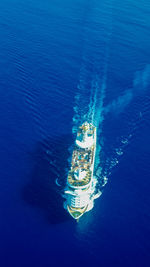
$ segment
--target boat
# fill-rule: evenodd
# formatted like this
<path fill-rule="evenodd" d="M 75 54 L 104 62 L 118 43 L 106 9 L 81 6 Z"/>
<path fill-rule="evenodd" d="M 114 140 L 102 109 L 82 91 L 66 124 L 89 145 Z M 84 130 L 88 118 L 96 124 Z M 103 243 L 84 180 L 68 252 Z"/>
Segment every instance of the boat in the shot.
<path fill-rule="evenodd" d="M 95 190 L 96 180 L 93 175 L 96 149 L 96 127 L 92 123 L 84 122 L 78 129 L 76 138 L 72 154 L 71 165 L 67 176 L 67 180 L 66 187 L 64 192 L 64 196 L 66 200 L 64 206 L 71 216 L 78 221 L 81 216 L 93 208 L 93 203 L 95 198 L 97 198 L 97 194 L 95 194 Z"/>

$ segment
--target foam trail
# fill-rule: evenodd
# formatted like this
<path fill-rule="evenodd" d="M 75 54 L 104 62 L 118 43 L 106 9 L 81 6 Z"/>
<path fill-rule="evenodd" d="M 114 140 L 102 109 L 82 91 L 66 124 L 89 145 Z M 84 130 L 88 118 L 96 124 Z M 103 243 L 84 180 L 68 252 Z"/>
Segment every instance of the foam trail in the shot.
<path fill-rule="evenodd" d="M 122 112 L 123 112 L 126 107 L 131 103 L 132 99 L 141 93 L 145 92 L 145 90 L 147 90 L 150 84 L 150 64 L 147 64 L 144 69 L 140 71 L 136 71 L 133 82 L 133 88 L 131 89 L 127 89 L 122 96 L 120 96 L 116 99 L 111 102 L 113 103 L 111 103 L 105 107 L 104 108 L 103 113 L 106 114 L 110 112 L 112 112 L 112 114 L 118 115 Z"/>
<path fill-rule="evenodd" d="M 98 83 L 96 75 L 95 78 L 94 76 L 91 82 L 91 92 L 89 104 L 87 118 L 87 120 L 93 123 L 94 119 L 94 114 L 96 106 L 96 99 L 98 84 Z"/>
<path fill-rule="evenodd" d="M 87 115 L 88 119 L 89 122 L 90 120 L 93 124 L 94 116 L 94 112 L 96 105 L 96 101 L 97 89 L 98 85 L 96 80 L 92 80 L 91 87 L 91 93 L 89 107 L 88 117 Z"/>
<path fill-rule="evenodd" d="M 111 5 L 109 1 L 109 9 L 107 14 L 110 22 L 104 25 L 108 25 L 108 29 L 106 29 L 105 33 L 104 42 L 105 42 L 104 46 L 104 50 L 100 58 L 92 57 L 89 53 L 89 44 L 87 36 L 89 34 L 86 27 L 84 33 L 85 41 L 84 54 L 82 60 L 82 65 L 80 71 L 79 83 L 77 87 L 77 93 L 75 97 L 75 101 L 73 123 L 73 128 L 72 132 L 75 133 L 79 125 L 83 123 L 86 120 L 92 123 L 98 127 L 103 120 L 103 115 L 102 113 L 106 87 L 107 75 L 108 64 L 110 52 L 110 42 L 112 34 L 112 14 L 113 8 L 112 10 L 113 4 L 111 0 Z M 93 23 L 97 20 L 96 19 L 101 12 L 101 8 L 92 8 L 92 15 L 89 19 L 90 22 Z M 93 42 L 98 40 L 102 42 L 99 38 L 99 31 L 92 34 L 94 35 L 89 37 L 94 39 Z M 90 93 L 90 99 L 87 99 L 87 93 L 88 89 Z M 93 68 L 94 75 L 91 71 L 90 64 Z"/>
<path fill-rule="evenodd" d="M 103 78 L 102 83 L 103 84 L 99 85 L 100 83 L 101 82 L 97 83 L 97 87 L 96 90 L 97 88 L 95 95 L 96 102 L 94 106 L 93 107 L 93 122 L 94 124 L 98 129 L 99 127 L 101 131 L 102 129 L 102 123 L 104 119 L 103 112 L 102 114 L 103 109 L 103 105 L 105 96 L 106 86 L 107 74 L 106 72 Z"/>
<path fill-rule="evenodd" d="M 134 75 L 133 84 L 133 88 L 131 89 L 126 90 L 122 96 L 120 96 L 107 106 L 106 107 L 105 106 L 103 111 L 104 115 L 111 112 L 114 115 L 118 115 L 122 112 L 123 112 L 125 108 L 129 105 L 134 98 L 140 96 L 145 96 L 146 93 L 150 86 L 150 64 L 146 64 L 148 65 L 145 65 L 144 69 L 136 71 Z M 133 134 L 135 130 L 138 126 L 137 121 L 135 121 L 134 124 L 132 122 L 132 134 L 130 133 L 127 137 L 123 137 L 123 138 L 119 147 L 115 149 L 116 155 L 115 155 L 111 158 L 107 158 L 106 171 L 109 176 L 111 174 L 111 170 L 119 163 L 119 157 L 123 155 L 125 147 L 129 144 L 130 139 L 133 138 Z M 142 117 L 142 113 L 140 111 L 140 118 Z"/>
<path fill-rule="evenodd" d="M 133 83 L 133 87 L 137 93 L 138 90 L 139 91 L 144 90 L 142 89 L 147 89 L 147 88 L 150 84 L 150 64 L 147 64 L 144 69 L 145 70 L 139 71 L 138 70 L 135 74 L 134 80 Z"/>
<path fill-rule="evenodd" d="M 104 112 L 106 115 L 109 111 L 110 112 L 117 114 L 121 113 L 125 108 L 131 101 L 133 97 L 133 93 L 132 90 L 129 89 L 128 91 L 127 89 L 123 95 L 119 97 L 110 104 L 104 108 Z"/>
<path fill-rule="evenodd" d="M 83 62 L 83 63 L 80 70 L 79 83 L 77 87 L 77 92 L 75 96 L 74 103 L 74 115 L 72 120 L 73 122 L 72 132 L 75 133 L 76 133 L 78 126 L 83 122 L 86 112 L 87 103 L 86 102 L 86 97 L 83 96 L 86 96 L 87 88 L 87 82 L 86 82 L 88 74 L 88 71 L 86 67 L 86 60 L 84 57 Z"/>
<path fill-rule="evenodd" d="M 97 71 L 91 83 L 91 94 L 89 107 L 88 116 L 89 119 L 96 127 L 101 129 L 102 131 L 102 123 L 104 119 L 103 110 L 103 106 L 106 92 L 107 80 L 107 75 L 109 58 L 110 50 L 109 46 L 110 38 L 110 36 L 112 35 L 108 34 L 108 39 L 106 45 L 105 58 L 103 70 L 101 74 Z"/>

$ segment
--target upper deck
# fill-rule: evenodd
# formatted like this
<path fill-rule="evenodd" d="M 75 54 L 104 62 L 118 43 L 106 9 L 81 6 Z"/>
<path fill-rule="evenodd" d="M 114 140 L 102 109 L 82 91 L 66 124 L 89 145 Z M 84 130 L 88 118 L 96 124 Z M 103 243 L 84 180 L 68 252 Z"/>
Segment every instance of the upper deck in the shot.
<path fill-rule="evenodd" d="M 90 182 L 92 177 L 94 161 L 94 157 L 96 146 L 96 129 L 93 125 L 86 122 L 81 126 L 79 128 L 77 135 L 75 148 L 73 151 L 70 172 L 69 170 L 67 181 L 69 186 L 76 188 L 79 187 L 86 187 Z"/>
<path fill-rule="evenodd" d="M 73 152 L 72 157 L 71 168 L 68 174 L 68 182 L 71 186 L 75 187 L 88 185 L 90 183 L 91 179 L 92 171 L 92 167 L 94 159 L 94 151 L 95 147 L 93 145 L 91 149 L 88 149 L 84 150 L 76 147 L 74 151 Z M 84 179 L 77 179 L 77 175 L 76 174 L 78 170 L 85 173 L 85 176 L 82 178 Z"/>
<path fill-rule="evenodd" d="M 79 180 L 75 179 L 74 175 L 74 171 L 70 170 L 72 171 L 69 171 L 68 178 L 68 182 L 71 186 L 76 187 L 81 187 L 85 186 L 89 184 L 91 180 L 91 171 L 89 170 L 87 170 L 87 174 L 86 174 L 85 178 L 84 178 L 81 180 Z"/>

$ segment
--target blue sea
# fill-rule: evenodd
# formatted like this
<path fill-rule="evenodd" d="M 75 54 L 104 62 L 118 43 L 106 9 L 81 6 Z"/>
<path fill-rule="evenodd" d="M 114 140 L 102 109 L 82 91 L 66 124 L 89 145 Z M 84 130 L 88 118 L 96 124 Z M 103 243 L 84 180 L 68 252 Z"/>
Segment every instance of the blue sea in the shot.
<path fill-rule="evenodd" d="M 0 267 L 49 267 L 53 266 L 128 267 L 150 267 L 150 105 L 150 0 L 62 0 L 0 0 L 0 163 Z M 82 217 L 78 223 L 73 220 L 63 207 L 63 194 L 70 162 L 72 148 L 76 135 L 77 127 L 85 121 L 92 122 L 97 128 L 97 150 L 95 166 L 95 172 L 102 195 L 95 201 L 93 209 Z"/>

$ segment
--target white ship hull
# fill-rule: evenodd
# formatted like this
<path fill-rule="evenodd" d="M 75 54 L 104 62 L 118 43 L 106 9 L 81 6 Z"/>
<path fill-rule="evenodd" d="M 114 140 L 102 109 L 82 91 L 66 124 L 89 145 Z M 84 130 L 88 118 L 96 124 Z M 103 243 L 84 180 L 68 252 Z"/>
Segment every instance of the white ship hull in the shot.
<path fill-rule="evenodd" d="M 93 208 L 93 203 L 95 198 L 96 198 L 94 194 L 96 181 L 93 175 L 96 149 L 96 128 L 91 124 L 85 123 L 79 127 L 79 131 L 77 135 L 75 148 L 72 155 L 72 159 L 71 168 L 68 174 L 67 181 L 67 185 L 65 191 L 65 196 L 66 200 L 64 205 L 67 210 L 71 216 L 75 219 L 79 219 L 85 212 L 87 212 Z"/>

